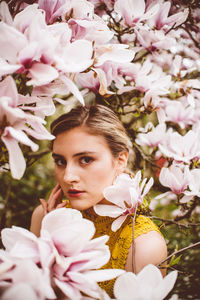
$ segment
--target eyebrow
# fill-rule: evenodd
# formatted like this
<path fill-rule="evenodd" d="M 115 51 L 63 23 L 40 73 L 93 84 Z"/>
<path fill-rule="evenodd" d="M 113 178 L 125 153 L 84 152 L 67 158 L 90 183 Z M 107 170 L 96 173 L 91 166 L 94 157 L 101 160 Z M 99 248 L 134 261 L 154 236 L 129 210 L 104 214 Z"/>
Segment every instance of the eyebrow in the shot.
<path fill-rule="evenodd" d="M 73 157 L 82 156 L 82 155 L 86 155 L 91 154 L 89 155 L 94 154 L 96 154 L 96 152 L 90 151 L 82 151 L 84 152 L 80 152 L 73 155 Z M 59 154 L 53 152 L 52 155 L 53 158 L 59 157 L 63 157 L 63 155 Z"/>

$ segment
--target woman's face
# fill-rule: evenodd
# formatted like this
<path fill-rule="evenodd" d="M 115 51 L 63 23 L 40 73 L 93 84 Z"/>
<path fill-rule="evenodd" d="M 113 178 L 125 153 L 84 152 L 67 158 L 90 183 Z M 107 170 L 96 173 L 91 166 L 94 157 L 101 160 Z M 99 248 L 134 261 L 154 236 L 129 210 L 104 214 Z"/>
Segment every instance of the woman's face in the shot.
<path fill-rule="evenodd" d="M 103 196 L 103 189 L 112 184 L 117 175 L 123 172 L 126 165 L 127 157 L 127 153 L 121 153 L 118 158 L 114 158 L 110 150 L 104 137 L 102 136 L 96 136 L 89 133 L 87 131 L 84 127 L 77 127 L 68 131 L 58 134 L 53 144 L 53 156 L 55 163 L 55 173 L 57 180 L 61 187 L 65 196 L 69 200 L 72 207 L 79 210 L 84 210 L 89 208 L 98 203 L 107 203 Z"/>

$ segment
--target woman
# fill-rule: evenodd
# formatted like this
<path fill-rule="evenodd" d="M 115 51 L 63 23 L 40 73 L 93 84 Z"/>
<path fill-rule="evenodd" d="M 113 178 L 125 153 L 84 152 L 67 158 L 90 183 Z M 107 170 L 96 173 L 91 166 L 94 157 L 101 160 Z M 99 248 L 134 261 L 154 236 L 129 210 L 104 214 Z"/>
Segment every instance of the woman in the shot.
<path fill-rule="evenodd" d="M 40 199 L 42 204 L 35 209 L 32 216 L 31 225 L 31 231 L 37 235 L 40 233 L 41 222 L 45 214 L 54 209 L 65 206 L 69 200 L 69 206 L 82 212 L 83 216 L 93 221 L 96 228 L 96 237 L 106 234 L 110 236 L 108 243 L 111 254 L 111 260 L 103 267 L 108 268 L 120 268 L 137 273 L 146 265 L 151 263 L 156 265 L 166 258 L 167 252 L 165 241 L 155 224 L 149 218 L 142 216 L 137 216 L 134 231 L 135 235 L 134 250 L 133 249 L 133 226 L 131 217 L 115 232 L 111 232 L 111 224 L 114 218 L 97 216 L 92 207 L 97 204 L 110 204 L 103 196 L 103 190 L 107 187 L 113 184 L 116 177 L 125 171 L 128 159 L 129 145 L 129 141 L 124 128 L 118 118 L 109 108 L 99 105 L 94 106 L 81 106 L 74 109 L 70 112 L 61 116 L 51 124 L 51 133 L 56 137 L 52 144 L 52 154 L 55 164 L 55 173 L 58 183 L 51 193 L 47 203 L 44 199 Z M 103 288 L 112 296 L 113 281 L 100 283 Z M 63 202 L 64 195 L 67 199 Z M 164 276 L 165 271 L 161 270 Z"/>

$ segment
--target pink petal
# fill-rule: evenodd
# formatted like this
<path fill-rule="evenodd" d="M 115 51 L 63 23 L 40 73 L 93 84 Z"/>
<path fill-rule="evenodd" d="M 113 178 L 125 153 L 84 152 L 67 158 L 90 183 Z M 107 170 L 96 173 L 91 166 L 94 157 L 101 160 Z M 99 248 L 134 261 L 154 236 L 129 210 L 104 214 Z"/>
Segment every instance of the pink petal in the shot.
<path fill-rule="evenodd" d="M 21 179 L 21 178 L 23 175 L 26 168 L 26 164 L 21 150 L 19 146 L 17 141 L 10 137 L 6 137 L 2 136 L 1 138 L 7 149 L 9 154 L 9 164 L 11 171 L 12 177 L 16 179 Z"/>
<path fill-rule="evenodd" d="M 5 96 L 6 96 L 12 99 L 11 100 L 9 103 L 12 108 L 16 107 L 18 104 L 18 94 L 15 82 L 11 76 L 7 76 L 1 83 L 0 81 L 0 97 Z"/>
<path fill-rule="evenodd" d="M 108 84 L 105 72 L 102 69 L 98 68 L 92 68 L 98 76 L 99 82 L 100 83 L 99 90 L 100 95 L 113 94 L 113 92 L 112 92 L 107 89 L 108 85 Z"/>
<path fill-rule="evenodd" d="M 59 75 L 57 70 L 53 67 L 52 66 L 41 63 L 34 63 L 30 70 L 29 71 L 29 75 L 30 75 L 32 79 L 27 82 L 27 85 L 31 85 L 38 86 L 47 84 L 56 79 Z"/>
<path fill-rule="evenodd" d="M 63 76 L 59 79 L 61 79 L 64 84 L 65 84 L 68 89 L 79 101 L 83 106 L 85 104 L 84 101 L 83 97 L 81 93 L 78 88 L 71 79 L 66 76 Z"/>
<path fill-rule="evenodd" d="M 7 61 L 0 58 L 0 77 L 4 76 L 5 75 L 15 73 L 20 67 L 21 69 L 21 66 L 16 64 L 10 64 L 6 62 Z"/>
<path fill-rule="evenodd" d="M 104 244 L 101 248 L 94 248 L 89 251 L 85 248 L 82 250 L 84 251 L 74 257 L 71 257 L 71 261 L 72 265 L 69 270 L 82 272 L 84 271 L 87 271 L 92 269 L 96 269 L 100 268 L 108 262 L 110 258 L 110 253 L 109 248 L 108 246 Z"/>
<path fill-rule="evenodd" d="M 19 51 L 27 45 L 27 41 L 24 35 L 14 28 L 2 22 L 0 24 L 0 33 L 1 31 L 0 38 L 0 46 L 1 44 L 0 51 L 0 57 L 12 63 L 16 63 L 17 59 L 17 54 L 18 56 Z"/>
<path fill-rule="evenodd" d="M 65 295 L 71 299 L 74 299 L 81 300 L 82 297 L 80 292 L 77 288 L 73 287 L 73 285 L 69 282 L 63 282 L 55 278 L 54 279 L 55 283 L 58 288 L 59 286 L 59 288 L 64 294 Z"/>
<path fill-rule="evenodd" d="M 54 243 L 57 249 L 62 255 L 68 256 L 72 256 L 82 251 L 85 245 L 93 236 L 95 232 L 95 228 L 92 222 L 88 220 L 84 219 L 80 220 L 82 221 L 77 221 L 67 226 L 54 231 L 52 237 Z M 65 234 L 67 230 L 68 234 Z"/>
<path fill-rule="evenodd" d="M 12 17 L 10 13 L 9 8 L 6 2 L 2 1 L 0 4 L 0 13 L 1 21 L 2 21 L 12 26 L 13 24 L 13 22 Z"/>
<path fill-rule="evenodd" d="M 34 120 L 28 121 L 29 125 L 34 129 L 29 128 L 31 127 L 25 126 L 24 125 L 23 130 L 29 135 L 37 139 L 42 140 L 46 139 L 48 140 L 52 140 L 56 137 L 52 135 L 47 131 L 47 130 L 41 123 L 37 121 L 37 118 L 34 122 Z"/>
<path fill-rule="evenodd" d="M 31 147 L 32 151 L 37 151 L 39 147 L 38 145 L 31 141 L 28 137 L 23 131 L 17 130 L 15 128 L 11 127 L 6 127 L 4 131 L 3 136 L 4 139 L 7 138 L 7 141 L 13 139 L 14 139 L 21 143 L 30 147 Z"/>
<path fill-rule="evenodd" d="M 153 178 L 151 177 L 147 184 L 146 185 L 142 194 L 142 196 L 144 196 L 148 193 L 152 186 L 154 182 Z"/>

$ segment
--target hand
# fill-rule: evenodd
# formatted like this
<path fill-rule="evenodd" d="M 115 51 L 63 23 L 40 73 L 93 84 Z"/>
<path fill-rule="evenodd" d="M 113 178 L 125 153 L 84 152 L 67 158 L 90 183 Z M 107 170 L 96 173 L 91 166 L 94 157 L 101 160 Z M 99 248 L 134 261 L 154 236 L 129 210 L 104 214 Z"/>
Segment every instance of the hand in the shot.
<path fill-rule="evenodd" d="M 40 201 L 42 205 L 44 211 L 44 215 L 45 215 L 51 211 L 58 208 L 65 207 L 67 203 L 67 201 L 66 199 L 63 203 L 62 200 L 63 196 L 63 192 L 59 184 L 57 184 L 52 191 L 49 198 L 47 202 L 43 199 L 41 197 Z"/>

